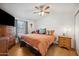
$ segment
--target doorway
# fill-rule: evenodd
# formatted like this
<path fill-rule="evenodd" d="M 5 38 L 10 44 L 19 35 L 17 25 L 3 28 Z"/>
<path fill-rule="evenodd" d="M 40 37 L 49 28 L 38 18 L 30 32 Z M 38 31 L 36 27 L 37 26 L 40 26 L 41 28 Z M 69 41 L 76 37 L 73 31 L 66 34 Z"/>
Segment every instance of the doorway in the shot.
<path fill-rule="evenodd" d="M 75 35 L 76 45 L 76 49 L 79 56 L 79 10 L 78 10 L 75 16 Z"/>

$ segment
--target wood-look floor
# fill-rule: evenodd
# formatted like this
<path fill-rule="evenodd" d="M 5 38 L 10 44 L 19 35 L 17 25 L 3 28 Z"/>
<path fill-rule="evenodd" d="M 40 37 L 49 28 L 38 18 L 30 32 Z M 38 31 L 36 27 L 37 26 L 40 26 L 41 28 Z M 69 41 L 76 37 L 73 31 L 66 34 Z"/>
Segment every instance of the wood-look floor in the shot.
<path fill-rule="evenodd" d="M 47 54 L 45 55 L 48 56 L 77 56 L 76 51 L 72 49 L 70 50 L 64 49 L 66 48 L 61 48 L 55 45 L 52 45 L 48 50 Z M 20 47 L 20 46 L 21 45 L 17 44 L 11 48 L 8 53 L 9 56 L 33 56 L 35 55 L 31 52 L 30 52 L 28 48 L 24 47 Z"/>

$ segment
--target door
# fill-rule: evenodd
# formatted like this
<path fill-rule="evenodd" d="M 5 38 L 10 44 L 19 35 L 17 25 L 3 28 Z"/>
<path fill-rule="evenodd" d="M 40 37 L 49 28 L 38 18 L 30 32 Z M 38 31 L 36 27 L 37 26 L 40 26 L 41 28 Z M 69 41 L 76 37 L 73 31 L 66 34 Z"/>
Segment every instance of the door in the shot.
<path fill-rule="evenodd" d="M 75 25 L 75 34 L 76 46 L 77 52 L 79 56 L 79 11 L 77 15 L 76 14 Z"/>

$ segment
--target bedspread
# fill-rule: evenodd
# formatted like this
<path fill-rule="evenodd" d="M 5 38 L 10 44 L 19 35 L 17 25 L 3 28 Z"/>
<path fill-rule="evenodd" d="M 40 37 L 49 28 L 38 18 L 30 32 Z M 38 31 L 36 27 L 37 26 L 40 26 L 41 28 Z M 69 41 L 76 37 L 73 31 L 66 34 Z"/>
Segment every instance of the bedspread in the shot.
<path fill-rule="evenodd" d="M 55 36 L 54 35 L 50 35 L 40 34 L 26 34 L 21 36 L 22 40 L 23 40 L 28 43 L 32 46 L 36 48 L 37 48 L 37 49 L 41 54 L 42 55 L 44 56 L 47 52 L 48 48 L 54 41 Z"/>

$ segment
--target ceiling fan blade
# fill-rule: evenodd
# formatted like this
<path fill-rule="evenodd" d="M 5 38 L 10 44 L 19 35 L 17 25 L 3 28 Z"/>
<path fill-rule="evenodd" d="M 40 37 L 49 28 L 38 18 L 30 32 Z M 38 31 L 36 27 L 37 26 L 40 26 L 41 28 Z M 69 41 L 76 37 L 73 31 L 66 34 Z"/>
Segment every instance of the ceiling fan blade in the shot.
<path fill-rule="evenodd" d="M 51 12 L 44 12 L 48 14 Z"/>
<path fill-rule="evenodd" d="M 51 7 L 48 6 L 45 6 L 44 5 L 43 10 L 47 10 Z"/>
<path fill-rule="evenodd" d="M 40 13 L 38 12 L 32 12 L 35 13 Z"/>
<path fill-rule="evenodd" d="M 35 6 L 36 9 L 41 9 L 39 7 Z"/>
<path fill-rule="evenodd" d="M 48 5 L 45 9 L 46 10 L 50 8 Z"/>
<path fill-rule="evenodd" d="M 41 5 L 40 8 L 41 9 L 45 6 L 43 5 Z"/>

